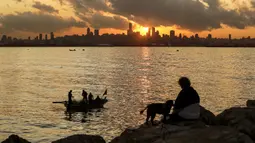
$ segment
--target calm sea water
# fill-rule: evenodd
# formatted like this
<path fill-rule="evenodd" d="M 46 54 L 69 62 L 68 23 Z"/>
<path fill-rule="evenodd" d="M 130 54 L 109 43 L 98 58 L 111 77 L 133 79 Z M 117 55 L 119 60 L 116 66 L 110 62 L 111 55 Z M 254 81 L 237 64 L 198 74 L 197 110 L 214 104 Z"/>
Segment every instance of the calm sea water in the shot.
<path fill-rule="evenodd" d="M 70 52 L 68 48 L 0 48 L 0 141 L 2 141 L 11 134 L 17 134 L 33 142 L 49 142 L 70 135 L 81 133 L 101 135 L 108 141 L 117 136 L 128 127 L 136 126 L 143 123 L 145 119 L 145 115 L 139 115 L 139 110 L 145 107 L 148 103 L 159 102 L 163 102 L 169 99 L 175 99 L 180 89 L 178 86 L 177 81 L 180 76 L 186 76 L 190 77 L 193 87 L 197 90 L 201 97 L 201 104 L 216 114 L 232 106 L 244 106 L 247 99 L 255 99 L 255 49 L 249 48 L 154 48 L 106 47 L 93 47 L 89 48 L 79 48 L 74 52 Z M 76 100 L 81 99 L 81 91 L 83 89 L 96 95 L 101 95 L 107 87 L 108 91 L 108 97 L 109 101 L 102 110 L 85 114 L 78 113 L 70 116 L 65 114 L 63 105 L 52 104 L 53 101 L 61 101 L 66 100 L 68 91 L 72 89 Z M 82 119 L 86 123 L 81 123 Z"/>

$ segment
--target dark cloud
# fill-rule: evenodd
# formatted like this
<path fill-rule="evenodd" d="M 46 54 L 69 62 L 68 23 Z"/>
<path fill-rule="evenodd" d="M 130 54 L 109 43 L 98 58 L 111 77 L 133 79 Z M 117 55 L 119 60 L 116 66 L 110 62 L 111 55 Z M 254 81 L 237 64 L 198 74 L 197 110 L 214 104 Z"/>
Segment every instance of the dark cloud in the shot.
<path fill-rule="evenodd" d="M 53 7 L 49 5 L 43 4 L 37 1 L 31 6 L 34 8 L 38 9 L 43 12 L 53 13 L 57 13 L 60 12 Z"/>
<path fill-rule="evenodd" d="M 111 9 L 107 4 L 106 2 L 109 0 L 66 0 L 69 1 L 73 6 L 73 7 L 76 11 L 80 11 L 85 12 L 93 10 L 100 11 L 110 11 Z"/>
<path fill-rule="evenodd" d="M 96 13 L 91 16 L 91 17 L 84 19 L 85 20 L 89 23 L 91 27 L 96 28 L 112 28 L 116 29 L 125 30 L 128 28 L 128 21 L 127 19 L 120 16 L 106 16 L 100 13 Z"/>
<path fill-rule="evenodd" d="M 83 19 L 87 19 L 88 14 L 98 10 L 101 11 L 113 13 L 113 14 L 123 16 L 138 23 L 142 25 L 151 26 L 171 26 L 176 25 L 181 28 L 188 29 L 192 31 L 199 31 L 216 29 L 221 28 L 221 24 L 225 24 L 231 27 L 242 29 L 248 26 L 254 26 L 255 24 L 253 18 L 247 11 L 243 13 L 236 10 L 227 10 L 223 8 L 218 0 L 205 0 L 201 1 L 197 0 L 67 0 L 73 5 L 76 12 L 83 15 Z M 100 17 L 96 16 L 97 20 L 102 22 L 109 19 L 101 15 Z M 110 6 L 106 2 L 111 3 Z M 115 20 L 110 20 L 113 22 Z"/>
<path fill-rule="evenodd" d="M 250 17 L 248 17 L 243 13 L 239 13 L 234 10 L 227 10 L 221 7 L 219 0 L 204 0 L 205 4 L 203 2 L 196 0 L 144 0 L 110 0 L 114 9 L 115 13 L 129 17 L 132 15 L 134 20 L 144 25 L 148 24 L 152 24 L 152 26 L 157 26 L 161 25 L 166 26 L 178 25 L 182 28 L 188 29 L 194 31 L 198 31 L 214 29 L 221 28 L 221 24 L 226 24 L 232 27 L 242 29 L 246 27 L 246 26 L 255 25 L 255 23 L 250 23 Z"/>
<path fill-rule="evenodd" d="M 98 29 L 105 28 L 112 28 L 116 29 L 125 30 L 128 28 L 128 19 L 125 18 L 121 16 L 117 15 L 110 16 L 102 14 L 105 12 L 110 12 L 112 11 L 111 7 L 106 4 L 107 0 L 68 0 L 73 6 L 76 16 L 80 18 L 82 20 L 88 23 L 91 27 L 96 28 L 100 28 Z"/>
<path fill-rule="evenodd" d="M 0 29 L 0 33 L 8 33 L 18 31 L 28 32 L 41 33 L 57 32 L 73 27 L 78 27 L 82 28 L 87 26 L 82 22 L 77 21 L 73 18 L 65 19 L 59 16 L 49 14 L 41 13 L 24 12 L 22 13 L 10 14 L 6 15 L 2 15 L 0 19 L 0 25 L 1 25 Z"/>

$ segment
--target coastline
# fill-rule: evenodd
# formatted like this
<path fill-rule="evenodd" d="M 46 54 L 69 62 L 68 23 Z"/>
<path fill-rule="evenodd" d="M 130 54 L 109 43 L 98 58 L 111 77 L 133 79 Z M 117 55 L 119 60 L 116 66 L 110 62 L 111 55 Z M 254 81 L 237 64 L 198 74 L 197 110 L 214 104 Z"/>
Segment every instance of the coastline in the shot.
<path fill-rule="evenodd" d="M 210 111 L 201 106 L 201 112 L 200 119 L 196 121 L 188 121 L 180 122 L 172 124 L 163 124 L 158 122 L 157 126 L 145 125 L 141 125 L 138 127 L 130 129 L 126 129 L 121 135 L 115 138 L 108 143 L 148 143 L 158 143 L 162 142 L 169 143 L 175 143 L 192 142 L 201 143 L 205 142 L 216 143 L 222 142 L 227 143 L 255 143 L 255 110 L 254 106 L 255 101 L 249 100 L 248 99 L 246 107 L 232 107 L 223 111 L 219 114 L 215 115 Z M 53 141 L 53 143 L 72 143 L 70 142 L 79 143 L 103 143 L 107 142 L 101 136 L 95 135 L 87 135 L 75 135 L 60 139 L 56 141 Z M 16 135 L 8 136 L 10 137 L 1 143 L 11 143 L 15 142 L 28 143 L 30 142 L 26 140 L 21 138 Z"/>

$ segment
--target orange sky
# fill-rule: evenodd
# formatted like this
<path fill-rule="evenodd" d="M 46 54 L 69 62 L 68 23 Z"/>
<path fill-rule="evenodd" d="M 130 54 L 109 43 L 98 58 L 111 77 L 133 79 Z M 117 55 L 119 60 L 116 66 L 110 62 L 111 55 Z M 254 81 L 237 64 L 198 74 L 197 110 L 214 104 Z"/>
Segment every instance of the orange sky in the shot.
<path fill-rule="evenodd" d="M 155 28 L 160 31 L 161 34 L 169 34 L 169 30 L 175 30 L 177 34 L 181 33 L 188 36 L 197 33 L 202 37 L 206 37 L 209 33 L 213 35 L 213 37 L 227 37 L 231 33 L 233 38 L 237 38 L 246 37 L 250 36 L 255 38 L 255 27 L 247 27 L 243 29 L 232 28 L 226 25 L 222 25 L 222 28 L 217 29 L 210 31 L 191 32 L 191 31 L 183 29 L 178 29 L 175 27 L 168 27 L 160 26 Z M 36 2 L 33 0 L 23 0 L 22 2 L 18 2 L 18 0 L 9 0 L 7 1 L 1 1 L 0 6 L 0 16 L 4 17 L 5 15 L 14 14 L 25 12 L 29 11 L 34 13 L 43 12 L 31 6 Z M 58 10 L 58 13 L 50 13 L 54 16 L 59 16 L 66 19 L 71 17 L 78 21 L 81 21 L 80 17 L 77 17 L 73 8 L 67 0 L 63 0 L 65 4 L 61 5 L 59 0 L 45 0 L 43 1 L 39 1 L 43 4 L 51 6 Z M 240 7 L 244 5 L 248 8 L 252 8 L 248 0 L 244 1 L 245 0 L 235 0 L 233 4 L 228 0 L 221 0 L 223 7 L 228 10 L 237 9 L 239 5 Z M 78 34 L 86 34 L 86 30 L 87 26 L 78 28 L 76 27 L 63 28 L 62 30 L 56 31 L 56 35 L 62 35 L 69 34 L 67 35 Z M 29 35 L 34 36 L 38 34 L 34 32 L 28 32 L 30 30 L 17 32 L 17 31 L 8 32 L 1 30 L 1 27 L 4 27 L 0 19 L 0 34 L 6 34 L 19 37 L 26 37 Z M 107 33 L 126 33 L 126 30 L 122 30 L 114 28 L 100 28 L 100 34 Z M 142 35 L 145 35 L 147 27 L 143 27 L 143 25 L 136 24 L 140 26 L 134 30 L 141 32 Z M 85 21 L 86 25 L 89 25 L 86 23 Z"/>

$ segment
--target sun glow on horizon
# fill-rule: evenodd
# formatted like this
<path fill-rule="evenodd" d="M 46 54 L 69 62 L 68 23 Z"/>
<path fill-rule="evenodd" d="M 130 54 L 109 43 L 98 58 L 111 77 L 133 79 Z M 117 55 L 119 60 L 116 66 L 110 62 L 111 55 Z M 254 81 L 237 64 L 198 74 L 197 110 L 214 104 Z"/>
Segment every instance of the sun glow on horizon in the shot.
<path fill-rule="evenodd" d="M 150 28 L 141 26 L 136 29 L 135 30 L 135 31 L 140 32 L 141 35 L 146 35 L 149 30 L 149 29 Z"/>

